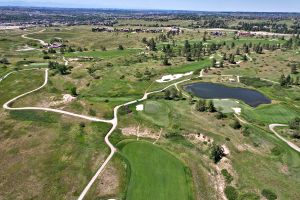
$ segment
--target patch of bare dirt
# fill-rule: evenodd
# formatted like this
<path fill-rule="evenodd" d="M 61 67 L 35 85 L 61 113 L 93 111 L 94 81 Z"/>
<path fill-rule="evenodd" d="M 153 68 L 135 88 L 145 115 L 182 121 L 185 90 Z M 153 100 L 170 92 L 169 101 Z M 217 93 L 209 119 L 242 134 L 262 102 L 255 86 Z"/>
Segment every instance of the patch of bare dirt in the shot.
<path fill-rule="evenodd" d="M 280 165 L 279 168 L 281 173 L 285 174 L 289 174 L 289 169 L 287 165 Z"/>
<path fill-rule="evenodd" d="M 136 127 L 129 127 L 121 128 L 122 134 L 126 136 L 131 136 L 133 135 L 138 137 L 136 138 L 142 137 L 147 138 L 158 139 L 160 135 L 160 132 L 154 131 L 147 128 L 143 128 L 143 127 L 138 126 Z"/>
<path fill-rule="evenodd" d="M 199 133 L 193 133 L 185 135 L 186 140 L 187 139 L 193 143 L 204 143 L 204 142 L 208 144 L 212 144 L 213 143 L 213 139 L 203 134 Z"/>
<path fill-rule="evenodd" d="M 52 100 L 49 104 L 50 107 L 58 106 L 67 104 L 75 100 L 76 98 L 69 94 L 64 94 L 61 100 L 52 101 L 54 100 L 52 98 Z"/>
<path fill-rule="evenodd" d="M 112 197 L 116 196 L 118 192 L 120 187 L 120 183 L 117 169 L 111 164 L 110 163 L 99 177 L 98 183 L 95 192 L 95 196 L 99 198 L 104 197 Z"/>
<path fill-rule="evenodd" d="M 225 195 L 224 190 L 227 184 L 225 179 L 221 172 L 224 169 L 226 169 L 234 178 L 230 185 L 235 185 L 237 184 L 238 176 L 234 169 L 233 170 L 232 164 L 229 158 L 225 157 L 217 164 L 215 164 L 211 167 L 215 169 L 210 175 L 214 181 L 214 185 L 215 189 L 216 190 L 218 195 L 218 199 L 224 200 L 228 200 L 227 199 Z M 230 155 L 230 151 L 228 147 L 224 145 L 221 146 L 224 148 L 224 152 L 226 155 L 226 156 Z"/>

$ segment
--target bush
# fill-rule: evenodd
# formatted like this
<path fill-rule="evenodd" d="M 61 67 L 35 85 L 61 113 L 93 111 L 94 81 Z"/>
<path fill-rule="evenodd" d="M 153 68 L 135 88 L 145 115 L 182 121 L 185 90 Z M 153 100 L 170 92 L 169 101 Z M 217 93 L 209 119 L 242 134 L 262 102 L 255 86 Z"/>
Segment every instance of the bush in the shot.
<path fill-rule="evenodd" d="M 238 194 L 237 190 L 233 187 L 231 186 L 227 186 L 224 191 L 226 196 L 228 200 L 237 200 L 238 198 Z"/>
<path fill-rule="evenodd" d="M 211 152 L 211 158 L 213 159 L 215 163 L 217 163 L 225 156 L 223 147 L 219 145 L 214 145 Z"/>
<path fill-rule="evenodd" d="M 295 118 L 289 122 L 289 127 L 294 130 L 300 130 L 300 118 L 298 117 Z"/>
<path fill-rule="evenodd" d="M 89 111 L 89 115 L 94 116 L 96 116 L 96 111 L 90 108 Z"/>
<path fill-rule="evenodd" d="M 247 193 L 246 193 L 240 196 L 239 199 L 242 200 L 260 200 L 260 196 L 254 193 L 250 192 L 249 192 Z"/>
<path fill-rule="evenodd" d="M 236 120 L 231 124 L 229 125 L 234 129 L 240 129 L 242 127 L 239 121 L 237 120 Z"/>
<path fill-rule="evenodd" d="M 233 178 L 231 174 L 225 169 L 222 169 L 221 172 L 224 177 L 226 181 L 226 183 L 230 184 L 233 180 Z"/>
<path fill-rule="evenodd" d="M 76 87 L 72 87 L 70 90 L 72 96 L 74 96 L 74 97 L 78 95 L 77 92 L 77 88 Z"/>
<path fill-rule="evenodd" d="M 273 155 L 278 156 L 282 153 L 282 150 L 279 146 L 275 146 L 274 149 L 273 147 L 271 151 Z"/>
<path fill-rule="evenodd" d="M 224 118 L 225 116 L 222 112 L 218 111 L 220 112 L 217 112 L 216 116 L 215 114 L 216 119 L 220 119 L 219 120 Z"/>
<path fill-rule="evenodd" d="M 277 195 L 275 193 L 268 189 L 263 189 L 261 193 L 265 198 L 269 200 L 273 200 L 277 199 Z"/>

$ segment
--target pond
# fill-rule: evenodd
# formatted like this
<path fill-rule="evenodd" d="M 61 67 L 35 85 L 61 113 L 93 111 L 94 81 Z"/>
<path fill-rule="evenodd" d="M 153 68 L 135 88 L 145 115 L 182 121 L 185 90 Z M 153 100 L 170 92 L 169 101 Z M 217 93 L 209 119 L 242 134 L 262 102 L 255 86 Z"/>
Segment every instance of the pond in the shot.
<path fill-rule="evenodd" d="M 261 93 L 257 91 L 249 89 L 236 87 L 228 87 L 224 85 L 220 84 L 210 83 L 192 83 L 194 84 L 189 84 L 184 86 L 184 89 L 188 92 L 192 93 L 194 95 L 204 99 L 236 99 L 244 101 L 247 104 L 253 107 L 256 107 L 262 104 L 270 104 L 271 102 L 272 101 Z"/>

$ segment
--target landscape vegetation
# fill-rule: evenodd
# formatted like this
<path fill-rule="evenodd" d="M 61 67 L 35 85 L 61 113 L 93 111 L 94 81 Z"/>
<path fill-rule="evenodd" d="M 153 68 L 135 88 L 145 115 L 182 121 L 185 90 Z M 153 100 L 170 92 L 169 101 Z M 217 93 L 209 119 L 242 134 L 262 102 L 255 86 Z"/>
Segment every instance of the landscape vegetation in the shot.
<path fill-rule="evenodd" d="M 141 17 L 136 13 L 121 11 L 101 11 L 96 16 L 102 24 L 92 24 L 86 16 L 70 10 L 67 17 L 58 24 L 52 23 L 40 25 L 24 24 L 23 18 L 12 19 L 10 14 L 4 14 L 2 20 L 18 21 L 23 27 L 0 30 L 0 103 L 3 107 L 0 113 L 0 178 L 0 199 L 155 199 L 253 200 L 264 199 L 298 200 L 300 195 L 300 61 L 299 15 L 289 15 L 278 18 L 271 15 L 239 17 L 226 16 L 216 21 L 214 16 L 201 17 L 192 14 L 170 14 L 162 12 L 155 15 L 148 13 Z M 225 87 L 227 91 L 252 92 L 258 95 L 248 103 L 235 93 L 235 97 L 216 98 L 209 89 L 210 85 Z M 49 21 L 53 20 L 52 10 L 45 9 L 45 15 L 39 16 L 42 22 L 47 14 Z M 72 24 L 71 14 L 82 16 L 77 24 Z M 200 93 L 193 92 L 202 86 Z M 204 91 L 210 97 L 205 98 Z"/>

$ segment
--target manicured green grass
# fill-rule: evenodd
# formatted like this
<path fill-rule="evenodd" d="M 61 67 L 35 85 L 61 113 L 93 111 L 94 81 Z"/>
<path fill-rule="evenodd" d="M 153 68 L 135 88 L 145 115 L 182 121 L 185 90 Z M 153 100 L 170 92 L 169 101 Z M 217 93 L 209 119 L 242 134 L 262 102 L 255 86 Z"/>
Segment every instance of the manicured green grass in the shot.
<path fill-rule="evenodd" d="M 242 113 L 243 117 L 247 119 L 247 120 L 265 123 L 287 123 L 292 119 L 295 117 L 300 115 L 300 112 L 294 108 L 286 104 L 282 103 L 278 104 L 268 105 L 259 106 L 259 107 L 254 109 L 245 107 Z"/>
<path fill-rule="evenodd" d="M 64 55 L 67 57 L 94 57 L 98 58 L 109 59 L 118 57 L 122 57 L 136 54 L 142 50 L 140 49 L 127 49 L 123 50 L 116 50 L 100 51 L 96 51 L 80 52 L 68 53 Z"/>
<path fill-rule="evenodd" d="M 216 108 L 220 111 L 224 113 L 230 113 L 234 112 L 232 108 L 241 107 L 241 105 L 235 100 L 227 99 L 229 100 L 225 99 L 227 100 L 222 100 L 214 99 L 213 101 Z M 221 111 L 220 109 L 221 107 Z"/>
<path fill-rule="evenodd" d="M 166 104 L 162 101 L 146 101 L 144 104 L 144 111 L 141 111 L 137 113 L 138 115 L 139 116 L 150 122 L 159 126 L 167 127 L 169 124 L 170 123 L 169 116 L 170 111 L 167 104 Z"/>
<path fill-rule="evenodd" d="M 179 199 L 177 200 L 193 199 L 192 188 L 189 169 L 178 159 L 170 153 L 160 147 L 147 142 L 141 141 L 138 142 L 134 141 L 127 144 L 122 148 L 122 152 L 127 159 L 130 165 L 130 179 L 127 192 L 126 199 L 133 200 L 147 199 L 148 200 L 167 200 L 171 199 L 174 200 Z"/>

